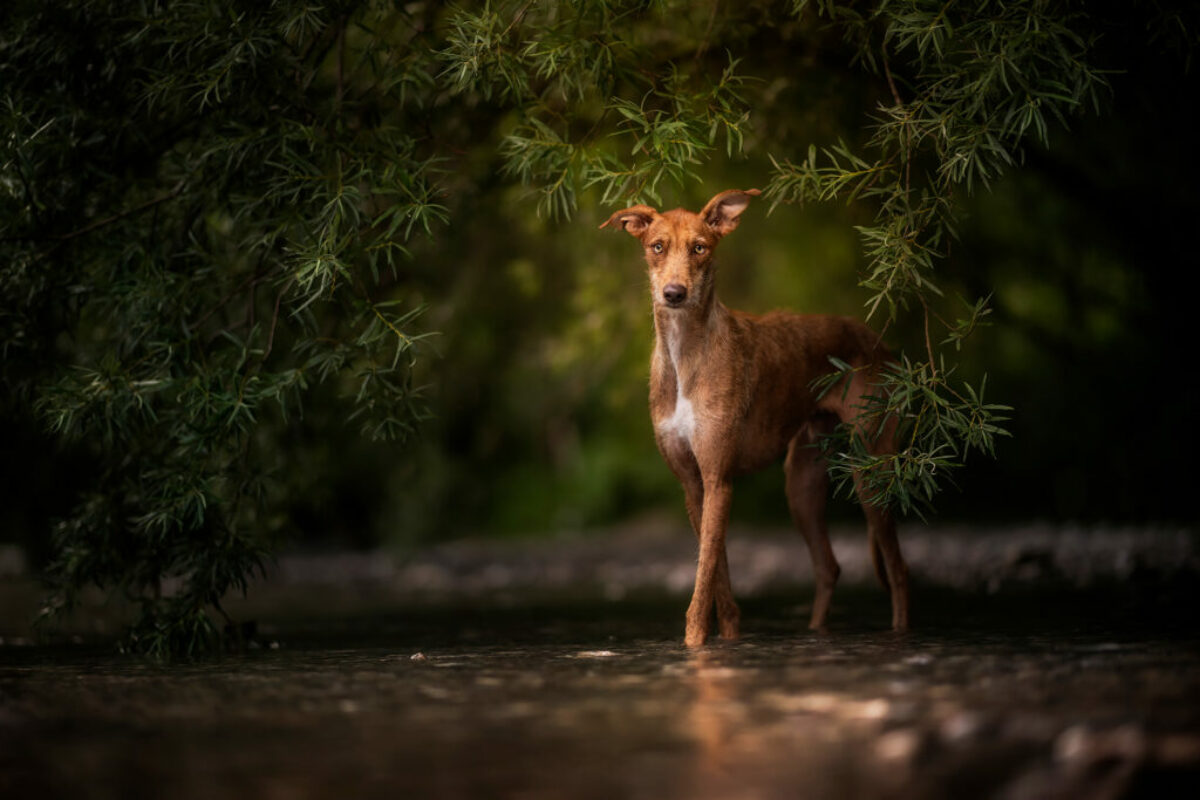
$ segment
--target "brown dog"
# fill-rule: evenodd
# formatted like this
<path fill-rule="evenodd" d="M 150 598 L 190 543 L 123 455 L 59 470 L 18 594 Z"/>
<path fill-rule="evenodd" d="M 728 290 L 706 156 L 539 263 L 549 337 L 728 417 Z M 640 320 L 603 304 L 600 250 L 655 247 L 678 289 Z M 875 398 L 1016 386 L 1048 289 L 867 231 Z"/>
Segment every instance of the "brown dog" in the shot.
<path fill-rule="evenodd" d="M 868 430 L 858 413 L 887 354 L 870 328 L 851 318 L 774 312 L 759 316 L 729 310 L 715 298 L 714 247 L 738 225 L 739 217 L 759 190 L 726 191 L 714 196 L 698 214 L 680 208 L 662 213 L 642 204 L 618 211 L 599 227 L 619 226 L 641 241 L 649 270 L 656 335 L 650 375 L 650 409 L 660 452 L 684 487 L 688 515 L 699 540 L 699 558 L 694 591 L 686 619 L 686 645 L 695 648 L 707 640 L 714 601 L 722 638 L 737 638 L 740 613 L 732 595 L 725 546 L 732 478 L 784 458 L 788 504 L 795 523 L 807 540 L 813 563 L 816 587 L 810 628 L 823 629 L 839 569 L 829 541 L 824 512 L 829 479 L 816 442 L 840 421 L 856 424 L 874 453 L 893 452 L 894 423 Z M 894 520 L 885 507 L 873 505 L 859 481 L 859 496 L 867 519 L 870 548 L 877 572 L 891 593 L 894 630 L 905 630 L 908 622 L 907 568 L 899 547 Z M 811 385 L 814 378 L 831 371 L 830 355 L 856 367 L 848 381 L 819 397 Z"/>

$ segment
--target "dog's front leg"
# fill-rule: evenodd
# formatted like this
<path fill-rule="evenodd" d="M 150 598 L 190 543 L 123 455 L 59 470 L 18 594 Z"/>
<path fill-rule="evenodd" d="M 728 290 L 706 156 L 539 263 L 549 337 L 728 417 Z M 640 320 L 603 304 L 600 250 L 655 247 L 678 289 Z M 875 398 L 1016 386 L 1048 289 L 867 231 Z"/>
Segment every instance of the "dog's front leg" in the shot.
<path fill-rule="evenodd" d="M 728 565 L 726 547 L 722 546 L 719 550 L 719 555 L 714 585 L 715 602 L 720 637 L 731 640 L 739 638 L 740 624 L 740 611 L 733 595 Z M 698 547 L 702 540 L 702 520 L 704 495 L 703 484 L 698 472 L 694 474 L 684 475 L 681 479 L 685 492 L 688 517 L 697 539 Z"/>
<path fill-rule="evenodd" d="M 700 529 L 699 555 L 693 596 L 687 612 L 685 642 L 688 647 L 700 647 L 707 639 L 719 571 L 725 559 L 725 538 L 732 496 L 732 487 L 728 478 L 723 476 L 716 479 L 706 479 L 704 483 L 703 506 Z M 722 612 L 729 613 L 723 607 Z"/>

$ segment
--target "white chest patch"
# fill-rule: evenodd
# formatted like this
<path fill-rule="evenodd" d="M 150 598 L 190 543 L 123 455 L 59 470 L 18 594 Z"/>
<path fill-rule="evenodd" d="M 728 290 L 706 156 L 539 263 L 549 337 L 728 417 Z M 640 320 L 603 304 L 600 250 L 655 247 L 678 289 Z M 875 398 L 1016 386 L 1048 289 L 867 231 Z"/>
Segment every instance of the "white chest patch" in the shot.
<path fill-rule="evenodd" d="M 678 328 L 673 326 L 667 329 L 667 355 L 675 372 L 676 384 L 676 395 L 674 409 L 671 416 L 660 421 L 657 426 L 660 434 L 677 437 L 691 446 L 696 430 L 697 422 L 694 406 L 684 392 L 679 372 L 681 339 Z"/>
<path fill-rule="evenodd" d="M 673 415 L 659 422 L 658 428 L 661 433 L 677 436 L 685 441 L 690 445 L 696 428 L 696 419 L 693 405 L 682 392 L 678 390 Z"/>

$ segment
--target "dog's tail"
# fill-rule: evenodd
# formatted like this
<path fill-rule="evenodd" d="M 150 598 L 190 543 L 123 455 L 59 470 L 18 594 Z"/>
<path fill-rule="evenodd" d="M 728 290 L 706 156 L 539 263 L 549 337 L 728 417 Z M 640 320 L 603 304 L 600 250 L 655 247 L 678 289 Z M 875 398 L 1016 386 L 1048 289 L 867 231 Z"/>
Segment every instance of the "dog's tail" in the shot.
<path fill-rule="evenodd" d="M 890 586 L 882 553 L 878 542 L 873 530 L 869 529 L 868 538 L 868 546 L 873 567 L 878 580 L 883 588 L 890 591 Z"/>

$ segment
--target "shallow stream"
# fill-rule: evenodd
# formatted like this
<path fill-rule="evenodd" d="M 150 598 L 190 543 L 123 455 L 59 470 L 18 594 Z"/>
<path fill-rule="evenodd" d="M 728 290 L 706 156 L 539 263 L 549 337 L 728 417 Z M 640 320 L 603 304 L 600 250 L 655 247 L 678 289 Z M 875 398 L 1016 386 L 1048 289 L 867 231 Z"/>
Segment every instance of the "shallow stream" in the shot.
<path fill-rule="evenodd" d="M 975 591 L 918 581 L 913 603 L 914 632 L 900 637 L 885 629 L 889 616 L 884 592 L 868 584 L 839 586 L 828 634 L 804 631 L 810 587 L 772 585 L 743 601 L 743 639 L 690 652 L 680 644 L 686 593 L 651 588 L 554 592 L 512 585 L 501 592 L 407 600 L 332 581 L 255 592 L 259 634 L 249 651 L 196 662 L 161 664 L 115 654 L 97 639 L 43 645 L 0 643 L 0 797 L 201 798 L 447 797 L 452 798 L 1056 798 L 1200 796 L 1200 632 L 1195 575 L 1102 578 L 1088 588 L 1051 578 Z"/>

